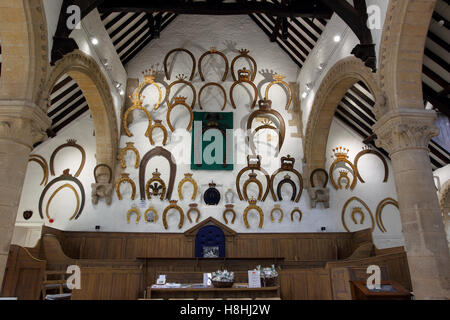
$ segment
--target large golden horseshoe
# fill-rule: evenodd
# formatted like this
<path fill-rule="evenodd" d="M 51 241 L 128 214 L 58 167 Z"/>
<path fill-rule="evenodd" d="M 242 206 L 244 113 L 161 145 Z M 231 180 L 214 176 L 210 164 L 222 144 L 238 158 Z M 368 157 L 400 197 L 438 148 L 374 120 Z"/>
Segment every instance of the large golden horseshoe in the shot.
<path fill-rule="evenodd" d="M 177 201 L 170 201 L 171 204 L 164 210 L 163 217 L 163 224 L 166 230 L 168 229 L 167 215 L 169 211 L 169 210 L 173 209 L 178 211 L 180 215 L 180 221 L 178 227 L 181 230 L 184 224 L 184 213 L 182 209 L 182 208 L 177 205 Z"/>
<path fill-rule="evenodd" d="M 272 86 L 276 84 L 284 85 L 288 91 L 289 95 L 287 104 L 285 108 L 285 110 L 289 110 L 292 100 L 292 90 L 289 84 L 282 80 L 284 77 L 280 75 L 277 76 L 280 77 L 276 79 L 267 86 L 265 93 L 265 99 L 268 100 L 269 100 L 269 91 Z"/>
<path fill-rule="evenodd" d="M 128 183 L 131 185 L 132 189 L 132 194 L 131 199 L 134 200 L 136 195 L 136 186 L 134 182 L 130 177 L 129 179 L 129 174 L 122 174 L 122 178 L 116 183 L 116 193 L 120 201 L 121 200 L 123 199 L 120 190 L 120 185 L 123 183 Z"/>
<path fill-rule="evenodd" d="M 180 181 L 178 187 L 178 192 L 179 198 L 180 200 L 184 200 L 182 189 L 184 184 L 187 183 L 191 183 L 193 187 L 193 191 L 192 200 L 195 200 L 197 196 L 198 192 L 198 186 L 196 182 L 193 178 L 193 175 L 191 174 L 185 174 L 185 178 Z"/>
<path fill-rule="evenodd" d="M 347 208 L 352 201 L 356 201 L 363 205 L 371 217 L 372 225 L 371 231 L 373 232 L 375 228 L 375 223 L 373 215 L 370 209 L 365 202 L 360 199 L 357 197 L 352 197 L 346 202 L 343 208 L 341 218 L 343 225 L 347 232 L 351 232 L 347 226 L 345 220 L 345 213 L 347 209 Z"/>
<path fill-rule="evenodd" d="M 225 223 L 228 225 L 228 221 L 227 216 L 226 218 L 227 213 L 232 213 L 233 217 L 231 224 L 234 224 L 235 221 L 237 216 L 235 211 L 234 209 L 234 205 L 229 205 L 231 204 L 227 205 L 226 204 L 226 209 L 223 213 L 223 218 Z"/>
<path fill-rule="evenodd" d="M 175 107 L 180 105 L 185 107 L 188 111 L 190 115 L 190 120 L 188 125 L 186 129 L 188 131 L 190 131 L 191 128 L 193 123 L 194 117 L 192 108 L 183 100 L 175 98 L 175 103 L 170 106 L 169 106 L 166 117 L 167 117 L 167 122 L 168 126 L 173 133 L 175 130 L 175 129 L 172 124 L 170 118 L 171 113 Z"/>
<path fill-rule="evenodd" d="M 248 80 L 243 80 L 241 79 L 235 82 L 234 82 L 230 89 L 230 100 L 233 108 L 236 109 L 237 109 L 234 99 L 233 94 L 233 92 L 235 88 L 238 84 L 247 83 L 251 85 L 254 90 L 254 98 L 251 107 L 251 109 L 254 109 L 256 105 L 258 97 L 258 90 L 255 84 L 252 82 Z"/>
<path fill-rule="evenodd" d="M 254 58 L 248 55 L 249 51 L 250 50 L 242 49 L 240 51 L 240 55 L 236 56 L 232 61 L 231 65 L 231 69 L 233 80 L 236 81 L 237 79 L 235 73 L 235 64 L 238 59 L 243 58 L 247 58 L 252 61 L 254 68 L 253 73 L 251 79 L 252 83 L 255 80 L 257 72 L 257 64 Z"/>
<path fill-rule="evenodd" d="M 130 113 L 135 110 L 139 110 L 143 111 L 146 115 L 149 123 L 147 131 L 148 132 L 151 127 L 152 123 L 152 118 L 150 114 L 147 109 L 141 106 L 137 105 L 133 105 L 133 106 L 127 109 L 124 114 L 122 122 L 123 126 L 124 129 L 128 137 L 133 137 L 133 135 L 129 129 L 128 126 L 127 120 Z"/>
<path fill-rule="evenodd" d="M 376 221 L 379 228 L 383 233 L 386 233 L 387 231 L 382 220 L 382 216 L 383 210 L 387 205 L 392 205 L 399 209 L 399 205 L 397 201 L 395 199 L 389 198 L 385 198 L 387 199 L 382 200 L 378 206 L 376 212 Z"/>
<path fill-rule="evenodd" d="M 67 188 L 71 189 L 74 193 L 76 197 L 77 203 L 76 209 L 73 215 L 69 220 L 70 221 L 72 221 L 76 216 L 80 207 L 80 199 L 78 194 L 76 190 L 72 185 L 68 184 L 64 184 L 64 185 L 59 187 L 51 196 L 48 201 L 46 207 L 46 215 L 49 220 L 51 220 L 50 216 L 49 215 L 49 207 L 51 202 L 57 194 L 58 193 L 62 190 L 66 188 Z"/>
<path fill-rule="evenodd" d="M 192 212 L 196 212 L 197 213 L 197 217 L 195 222 L 198 223 L 200 219 L 201 215 L 201 213 L 199 209 L 197 204 L 192 204 L 191 203 L 190 208 L 187 213 L 187 216 L 190 223 L 194 223 L 193 222 L 190 215 L 191 215 Z"/>
<path fill-rule="evenodd" d="M 362 182 L 360 183 L 365 183 L 365 182 L 361 176 L 359 171 L 358 168 L 358 162 L 362 156 L 369 154 L 372 154 L 376 156 L 382 160 L 385 169 L 385 173 L 383 182 L 386 183 L 388 182 L 389 174 L 389 170 L 387 162 L 383 156 L 379 153 L 373 150 L 368 149 L 370 150 L 364 150 L 357 154 L 354 161 L 354 165 L 356 169 L 358 179 Z"/>
<path fill-rule="evenodd" d="M 264 214 L 261 208 L 256 205 L 250 205 L 245 209 L 243 218 L 244 220 L 245 225 L 247 229 L 250 229 L 250 226 L 248 220 L 248 214 L 251 210 L 255 210 L 259 213 L 260 219 L 259 228 L 262 229 L 264 224 Z"/>
<path fill-rule="evenodd" d="M 347 164 L 352 168 L 353 172 L 352 171 L 353 179 L 350 189 L 353 190 L 356 186 L 358 178 L 357 177 L 357 170 L 355 166 L 349 160 L 345 159 L 336 159 L 331 166 L 329 172 L 329 177 L 331 182 L 333 186 L 336 190 L 340 190 L 338 185 L 335 180 L 333 176 L 333 173 L 338 163 L 343 162 Z"/>
<path fill-rule="evenodd" d="M 161 120 L 155 120 L 155 124 L 151 126 L 146 134 L 148 137 L 151 145 L 155 145 L 155 142 L 153 138 L 153 131 L 158 128 L 162 130 L 163 132 L 163 145 L 165 146 L 167 143 L 168 137 L 168 133 L 167 129 L 163 125 Z"/>
<path fill-rule="evenodd" d="M 291 221 L 294 222 L 294 217 L 295 213 L 299 213 L 299 222 L 301 222 L 303 217 L 303 213 L 302 212 L 299 208 L 295 208 L 291 213 Z"/>
<path fill-rule="evenodd" d="M 132 213 L 136 213 L 137 217 L 136 220 L 136 224 L 139 224 L 140 218 L 141 220 L 141 215 L 140 210 L 136 207 L 132 207 L 127 213 L 127 221 L 128 225 L 130 223 L 131 215 Z"/>
<path fill-rule="evenodd" d="M 179 80 L 172 82 L 168 87 L 166 91 L 166 95 L 165 100 L 168 107 L 170 107 L 171 106 L 170 101 L 170 93 L 172 88 L 177 84 L 184 84 L 190 87 L 193 93 L 193 100 L 191 106 L 190 104 L 190 109 L 192 110 L 194 109 L 197 97 L 197 95 L 195 87 L 189 82 L 183 79 L 179 79 Z"/>
<path fill-rule="evenodd" d="M 151 178 L 147 183 L 145 188 L 147 197 L 147 199 L 151 200 L 152 195 L 150 191 L 151 184 L 155 182 L 159 183 L 162 187 L 162 191 L 161 193 L 160 200 L 164 200 L 165 196 L 166 196 L 167 188 L 165 182 L 160 178 Z"/>
<path fill-rule="evenodd" d="M 128 151 L 132 151 L 135 155 L 136 157 L 135 165 L 135 169 L 137 169 L 139 168 L 140 160 L 140 156 L 139 152 L 135 147 L 133 142 L 127 142 L 126 145 L 126 147 L 121 150 L 120 155 L 120 160 L 122 168 L 124 169 L 127 167 L 126 162 L 124 158 L 126 154 Z"/>

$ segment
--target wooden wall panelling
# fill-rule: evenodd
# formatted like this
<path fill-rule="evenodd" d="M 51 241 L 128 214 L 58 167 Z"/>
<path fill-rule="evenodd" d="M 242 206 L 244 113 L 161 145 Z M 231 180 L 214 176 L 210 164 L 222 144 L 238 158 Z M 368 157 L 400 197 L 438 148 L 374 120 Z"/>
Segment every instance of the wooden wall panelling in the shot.
<path fill-rule="evenodd" d="M 44 274 L 46 265 L 45 261 L 37 259 L 30 254 L 27 249 L 11 244 L 3 284 L 0 297 L 16 297 L 20 300 L 39 300 L 41 292 L 41 285 L 44 278 Z"/>

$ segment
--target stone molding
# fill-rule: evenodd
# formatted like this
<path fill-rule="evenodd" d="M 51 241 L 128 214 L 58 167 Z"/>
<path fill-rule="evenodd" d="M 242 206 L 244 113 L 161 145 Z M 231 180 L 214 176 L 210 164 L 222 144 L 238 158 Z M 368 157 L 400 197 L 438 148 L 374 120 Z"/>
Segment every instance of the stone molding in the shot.
<path fill-rule="evenodd" d="M 114 107 L 114 102 L 107 79 L 95 60 L 90 56 L 80 50 L 76 50 L 66 55 L 55 64 L 47 81 L 45 88 L 45 93 L 39 104 L 42 110 L 47 111 L 49 107 L 49 98 L 52 90 L 57 80 L 63 75 L 68 74 L 79 86 L 88 103 L 95 127 L 97 145 L 96 156 L 98 164 L 106 164 L 111 168 L 115 168 L 115 164 L 119 142 L 118 130 L 116 117 L 117 117 Z"/>
<path fill-rule="evenodd" d="M 316 94 L 308 119 L 304 143 L 304 162 L 306 171 L 303 176 L 309 177 L 311 171 L 318 168 L 324 168 L 326 161 L 326 150 L 328 138 L 328 134 L 338 103 L 350 88 L 359 81 L 364 82 L 374 96 L 377 102 L 385 103 L 384 97 L 379 89 L 377 80 L 371 69 L 365 66 L 363 62 L 359 59 L 354 57 L 346 57 L 335 64 L 329 71 L 323 80 Z M 383 113 L 378 111 L 378 116 L 381 117 Z"/>
<path fill-rule="evenodd" d="M 436 112 L 427 110 L 419 110 L 406 108 L 392 111 L 387 114 L 383 117 L 372 127 L 377 136 L 376 143 L 377 147 L 383 148 L 389 152 L 391 156 L 400 151 L 414 149 L 423 149 L 428 151 L 428 146 L 431 139 L 439 134 L 439 130 L 434 124 L 437 118 Z"/>

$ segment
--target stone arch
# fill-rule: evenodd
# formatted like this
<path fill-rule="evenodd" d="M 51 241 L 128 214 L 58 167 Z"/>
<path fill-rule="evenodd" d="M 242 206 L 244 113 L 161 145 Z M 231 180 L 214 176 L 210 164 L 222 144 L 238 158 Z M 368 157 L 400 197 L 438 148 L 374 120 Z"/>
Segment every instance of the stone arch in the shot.
<path fill-rule="evenodd" d="M 361 60 L 354 57 L 347 57 L 336 63 L 330 70 L 322 82 L 316 94 L 309 117 L 306 130 L 304 145 L 304 157 L 306 178 L 305 181 L 308 181 L 309 175 L 313 170 L 321 168 L 324 169 L 326 161 L 326 150 L 330 128 L 337 106 L 349 89 L 356 83 L 360 81 L 365 83 L 377 101 L 379 100 L 380 94 L 376 78 L 372 72 Z"/>
<path fill-rule="evenodd" d="M 49 66 L 48 41 L 46 19 L 42 0 L 12 0 L 8 1 L 2 1 L 0 13 L 0 36 L 2 47 L 2 73 L 0 79 L 0 100 L 21 100 L 36 103 L 40 100 L 48 73 Z"/>
<path fill-rule="evenodd" d="M 381 43 L 379 65 L 379 83 L 380 89 L 384 92 L 386 99 L 386 104 L 379 105 L 376 111 L 379 120 L 379 114 L 385 114 L 389 109 L 400 108 L 406 108 L 423 109 L 422 82 L 422 68 L 425 44 L 434 8 L 436 4 L 436 0 L 391 0 L 387 12 Z"/>
<path fill-rule="evenodd" d="M 118 145 L 118 132 L 114 103 L 107 80 L 95 60 L 90 56 L 79 50 L 75 50 L 57 62 L 52 70 L 46 85 L 44 94 L 40 105 L 43 110 L 49 109 L 49 98 L 55 84 L 60 77 L 67 74 L 77 83 L 87 101 L 93 119 L 96 137 L 96 154 L 97 164 L 106 164 L 111 168 L 115 168 L 115 161 Z"/>

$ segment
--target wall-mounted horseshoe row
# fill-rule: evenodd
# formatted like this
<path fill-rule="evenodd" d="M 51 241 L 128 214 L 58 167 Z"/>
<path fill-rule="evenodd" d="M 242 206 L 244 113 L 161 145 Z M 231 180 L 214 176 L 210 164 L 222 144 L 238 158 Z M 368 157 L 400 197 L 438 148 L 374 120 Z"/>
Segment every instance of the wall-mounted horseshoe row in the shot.
<path fill-rule="evenodd" d="M 142 106 L 142 99 L 146 97 L 141 96 L 135 99 L 133 99 L 130 95 L 130 98 L 133 102 L 132 106 L 125 111 L 123 116 L 122 123 L 125 132 L 128 137 L 133 137 L 133 135 L 129 129 L 128 124 L 128 118 L 130 113 L 135 110 L 139 110 L 145 113 L 147 117 L 148 121 L 148 127 L 146 132 L 148 133 L 149 132 L 152 125 L 152 118 L 150 114 L 146 108 Z"/>
<path fill-rule="evenodd" d="M 81 203 L 80 201 L 80 197 L 76 190 L 72 184 L 65 184 L 57 189 L 51 196 L 46 206 L 46 215 L 50 223 L 54 223 L 54 219 L 50 217 L 49 211 L 49 207 L 52 200 L 53 200 L 57 193 L 66 188 L 70 189 L 74 192 L 77 202 L 76 210 L 70 219 L 71 222 L 73 219 L 77 220 L 80 216 L 84 208 L 85 200 L 85 193 L 84 188 L 81 182 L 77 178 L 70 175 L 70 171 L 67 168 L 60 177 L 56 178 L 46 185 L 40 197 L 39 204 L 39 213 L 41 218 L 44 219 L 43 212 L 42 208 L 44 199 L 46 195 L 50 188 L 59 182 L 70 182 L 76 184 L 80 192 L 81 198 Z"/>
<path fill-rule="evenodd" d="M 134 200 L 136 195 L 136 186 L 133 180 L 131 179 L 129 174 L 125 173 L 124 172 L 121 176 L 121 177 L 116 184 L 116 193 L 119 200 L 123 200 L 123 197 L 120 191 L 121 184 L 125 183 L 129 183 L 131 185 L 132 189 L 131 201 L 132 200 Z"/>
<path fill-rule="evenodd" d="M 152 146 L 155 145 L 155 142 L 153 138 L 153 134 L 154 130 L 159 129 L 161 129 L 163 133 L 163 140 L 162 144 L 165 146 L 167 144 L 168 138 L 168 132 L 164 125 L 162 124 L 162 120 L 155 120 L 153 125 L 151 125 L 146 134 L 146 135 L 149 139 L 150 143 Z"/>
<path fill-rule="evenodd" d="M 120 159 L 121 165 L 123 169 L 127 168 L 127 163 L 126 165 L 125 157 L 126 153 L 130 151 L 134 153 L 135 155 L 135 163 L 134 168 L 137 169 L 139 168 L 140 160 L 140 156 L 139 152 L 135 147 L 133 142 L 127 142 L 126 145 L 126 147 L 121 150 L 120 155 Z"/>
<path fill-rule="evenodd" d="M 186 102 L 186 97 L 177 97 L 173 99 L 175 100 L 173 104 L 168 107 L 168 110 L 166 115 L 167 121 L 168 126 L 173 133 L 175 130 L 171 122 L 170 117 L 171 113 L 176 106 L 184 106 L 188 111 L 190 116 L 190 120 L 188 125 L 186 129 L 189 132 L 191 128 L 193 123 L 194 117 L 192 107 L 189 106 Z"/>

